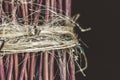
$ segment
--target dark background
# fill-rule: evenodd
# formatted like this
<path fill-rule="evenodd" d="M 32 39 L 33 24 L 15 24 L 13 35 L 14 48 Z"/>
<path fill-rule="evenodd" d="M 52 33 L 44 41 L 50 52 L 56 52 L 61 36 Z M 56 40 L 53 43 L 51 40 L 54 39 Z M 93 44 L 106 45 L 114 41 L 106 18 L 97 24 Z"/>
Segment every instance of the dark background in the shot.
<path fill-rule="evenodd" d="M 119 41 L 120 34 L 117 32 L 120 32 L 120 28 L 119 30 L 120 24 L 120 2 L 116 0 L 79 0 L 72 0 L 72 15 L 74 15 L 78 13 L 81 15 L 77 22 L 84 28 L 89 27 L 93 28 L 92 29 L 91 31 L 83 33 L 81 33 L 81 31 L 79 36 L 84 40 L 84 42 L 88 44 L 89 48 L 85 48 L 87 57 L 88 59 L 88 63 L 89 65 L 87 70 L 85 71 L 87 76 L 85 77 L 84 77 L 81 75 L 77 75 L 77 80 L 120 80 L 120 62 L 119 58 L 120 58 L 119 54 L 120 54 L 118 51 L 119 51 Z"/>

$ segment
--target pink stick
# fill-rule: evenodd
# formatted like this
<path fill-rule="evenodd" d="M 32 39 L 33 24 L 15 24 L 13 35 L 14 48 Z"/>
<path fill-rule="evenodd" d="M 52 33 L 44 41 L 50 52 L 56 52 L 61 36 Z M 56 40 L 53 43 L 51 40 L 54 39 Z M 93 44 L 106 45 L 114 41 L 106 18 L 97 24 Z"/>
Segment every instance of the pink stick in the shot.
<path fill-rule="evenodd" d="M 34 0 L 30 0 L 31 3 L 30 6 L 31 11 L 30 9 L 30 14 L 32 14 L 33 10 L 33 3 L 32 5 L 33 1 Z M 31 20 L 31 23 L 33 23 L 33 15 L 30 16 Z"/>
<path fill-rule="evenodd" d="M 28 17 L 27 19 L 28 14 L 28 10 L 27 3 L 26 4 L 22 3 L 22 6 L 23 18 L 25 18 L 25 20 L 24 24 L 27 25 L 28 23 Z M 25 0 L 24 0 L 24 2 L 28 2 Z"/>
<path fill-rule="evenodd" d="M 50 70 L 49 68 L 50 71 L 49 80 L 54 80 L 54 53 L 53 51 L 50 55 L 50 60 L 49 58 L 50 62 Z"/>
<path fill-rule="evenodd" d="M 62 52 L 63 56 L 63 68 L 64 80 L 66 80 L 66 51 L 64 51 Z"/>
<path fill-rule="evenodd" d="M 0 25 L 2 22 L 2 0 L 0 0 Z"/>
<path fill-rule="evenodd" d="M 52 10 L 55 10 L 56 6 L 55 8 L 55 1 L 57 0 L 51 0 L 50 7 L 51 5 Z M 51 17 L 51 18 L 55 15 L 53 13 L 50 13 Z"/>
<path fill-rule="evenodd" d="M 25 68 L 24 78 L 26 78 L 23 80 L 28 80 L 28 78 L 27 69 Z"/>
<path fill-rule="evenodd" d="M 2 15 L 2 0 L 0 0 L 0 19 Z"/>
<path fill-rule="evenodd" d="M 34 18 L 34 24 L 37 25 L 39 20 L 40 12 L 36 12 Z M 37 4 L 42 4 L 43 0 L 37 0 Z M 40 10 L 41 8 L 41 6 L 36 6 L 36 9 L 34 10 Z"/>
<path fill-rule="evenodd" d="M 19 79 L 20 78 L 19 80 L 23 80 L 24 75 L 27 62 L 28 56 L 29 53 L 26 53 L 23 61 L 24 61 L 22 67 L 20 75 Z"/>
<path fill-rule="evenodd" d="M 71 16 L 71 0 L 66 0 L 66 10 L 65 8 L 66 12 L 66 16 Z"/>
<path fill-rule="evenodd" d="M 15 10 L 16 12 L 14 4 L 14 0 L 11 0 L 11 6 L 10 6 L 12 13 L 12 18 L 14 23 L 16 21 L 16 17 L 15 14 L 16 14 Z"/>
<path fill-rule="evenodd" d="M 46 51 L 44 54 L 44 80 L 49 80 L 48 77 L 48 53 Z"/>
<path fill-rule="evenodd" d="M 12 76 L 13 66 L 13 55 L 11 53 L 10 58 L 9 67 L 7 76 L 7 80 L 12 80 Z"/>
<path fill-rule="evenodd" d="M 18 80 L 18 54 L 14 54 L 13 57 L 14 55 L 14 68 L 15 80 Z"/>
<path fill-rule="evenodd" d="M 29 76 L 30 74 L 30 54 L 28 54 L 27 65 L 27 70 Z"/>
<path fill-rule="evenodd" d="M 4 0 L 5 6 L 5 12 L 7 16 L 9 12 L 8 8 L 9 10 L 9 2 L 6 0 Z"/>
<path fill-rule="evenodd" d="M 5 69 L 6 73 L 5 71 L 6 75 L 8 73 L 9 65 L 10 59 L 9 61 L 10 55 L 7 55 L 5 63 L 6 71 Z"/>
<path fill-rule="evenodd" d="M 5 76 L 4 69 L 3 58 L 4 57 L 0 56 L 0 80 L 5 80 Z"/>
<path fill-rule="evenodd" d="M 44 52 L 40 53 L 40 58 L 39 71 L 39 78 L 37 79 L 42 80 L 44 80 L 42 78 L 42 74 L 43 62 L 42 64 L 43 60 L 43 53 Z"/>
<path fill-rule="evenodd" d="M 46 0 L 46 11 L 45 15 L 46 13 L 45 17 L 48 22 L 49 17 L 49 13 L 50 5 L 50 0 Z"/>
<path fill-rule="evenodd" d="M 63 9 L 62 4 L 62 0 L 59 0 L 59 11 L 62 16 L 62 12 L 63 10 L 62 7 Z"/>
<path fill-rule="evenodd" d="M 35 55 L 37 54 L 33 53 L 32 52 L 31 60 L 30 73 L 30 80 L 33 80 L 33 78 L 35 74 L 34 75 L 35 72 L 35 68 L 36 62 Z"/>
<path fill-rule="evenodd" d="M 65 60 L 66 62 L 66 57 L 65 56 L 67 55 L 58 50 L 59 62 L 58 66 L 59 64 L 60 73 L 60 79 L 62 80 L 66 80 L 66 64 Z M 61 54 L 63 57 L 63 61 L 61 56 Z"/>
<path fill-rule="evenodd" d="M 70 53 L 70 70 L 71 80 L 75 80 L 75 70 L 73 57 L 71 50 L 70 51 L 69 55 Z"/>

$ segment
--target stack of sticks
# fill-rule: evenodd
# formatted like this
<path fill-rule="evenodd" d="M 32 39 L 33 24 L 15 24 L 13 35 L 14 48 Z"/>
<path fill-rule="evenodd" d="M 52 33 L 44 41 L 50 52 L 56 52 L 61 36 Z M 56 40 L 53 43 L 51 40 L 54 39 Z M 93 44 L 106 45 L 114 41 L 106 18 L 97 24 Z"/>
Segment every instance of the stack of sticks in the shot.
<path fill-rule="evenodd" d="M 67 49 L 52 50 L 46 51 L 42 51 L 35 53 L 32 52 L 18 53 L 9 54 L 9 55 L 0 56 L 0 80 L 76 80 L 75 77 L 75 71 L 74 54 L 78 55 L 79 51 L 77 51 L 77 48 L 69 48 Z M 71 0 L 0 0 L 0 19 L 1 24 L 4 23 L 4 15 L 8 18 L 9 18 L 14 22 L 18 22 L 19 23 L 19 19 L 23 19 L 22 23 L 21 21 L 20 23 L 24 24 L 25 26 L 29 25 L 33 25 L 33 28 L 35 25 L 39 25 L 40 17 L 42 15 L 44 17 L 45 21 L 47 21 L 52 18 L 53 18 L 54 14 L 49 11 L 51 10 L 56 11 L 58 14 L 63 15 L 70 17 L 71 15 Z M 43 8 L 44 9 L 46 10 L 44 12 L 40 12 Z M 36 11 L 38 11 L 39 9 L 39 12 L 35 12 Z M 46 7 L 43 7 L 44 5 Z M 43 13 L 45 14 L 41 14 L 42 13 Z M 43 6 L 41 6 L 42 4 Z M 17 5 L 17 9 L 16 7 Z"/>

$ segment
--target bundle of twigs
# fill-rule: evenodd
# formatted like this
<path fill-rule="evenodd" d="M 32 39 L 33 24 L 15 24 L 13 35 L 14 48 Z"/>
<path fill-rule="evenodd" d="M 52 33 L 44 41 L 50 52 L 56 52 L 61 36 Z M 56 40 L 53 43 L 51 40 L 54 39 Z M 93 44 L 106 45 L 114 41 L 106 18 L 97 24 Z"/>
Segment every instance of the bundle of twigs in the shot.
<path fill-rule="evenodd" d="M 75 77 L 75 72 L 78 71 L 82 72 L 85 77 L 85 75 L 83 71 L 86 69 L 87 65 L 86 58 L 84 51 L 77 39 L 76 35 L 74 32 L 74 28 L 76 25 L 79 26 L 71 17 L 71 0 L 19 0 L 1 0 L 0 3 L 0 56 L 0 80 L 76 80 Z M 80 63 L 82 59 L 82 55 L 84 57 L 85 67 L 81 66 Z M 74 69 L 76 65 L 80 69 Z"/>

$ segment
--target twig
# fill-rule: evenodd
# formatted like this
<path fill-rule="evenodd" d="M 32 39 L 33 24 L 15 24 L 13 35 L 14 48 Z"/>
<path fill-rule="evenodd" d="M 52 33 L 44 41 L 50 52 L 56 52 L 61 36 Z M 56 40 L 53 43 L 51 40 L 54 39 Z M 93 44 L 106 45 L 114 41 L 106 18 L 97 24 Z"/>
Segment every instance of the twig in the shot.
<path fill-rule="evenodd" d="M 51 8 L 53 11 L 56 10 L 56 0 L 51 0 L 50 7 L 51 5 Z M 51 17 L 52 19 L 54 15 L 53 13 L 50 13 Z"/>
<path fill-rule="evenodd" d="M 36 12 L 34 18 L 34 24 L 37 25 L 39 20 L 40 12 Z M 35 7 L 37 8 L 35 9 L 36 11 L 41 9 L 41 6 L 40 5 Z M 43 0 L 37 0 L 37 4 L 42 4 Z"/>
<path fill-rule="evenodd" d="M 0 19 L 2 16 L 2 0 L 0 0 Z"/>
<path fill-rule="evenodd" d="M 70 57 L 70 70 L 71 80 L 75 80 L 75 69 L 74 64 L 73 55 L 71 54 L 73 54 L 71 50 L 70 51 L 69 53 Z"/>
<path fill-rule="evenodd" d="M 30 54 L 28 54 L 27 65 L 27 71 L 29 76 L 30 74 L 30 63 L 31 65 L 30 60 L 31 62 Z"/>
<path fill-rule="evenodd" d="M 3 60 L 3 56 L 0 56 L 0 80 L 5 80 L 5 76 L 4 67 Z"/>
<path fill-rule="evenodd" d="M 14 70 L 15 80 L 18 80 L 18 70 L 19 72 L 18 67 L 18 54 L 15 54 L 13 55 L 14 59 Z"/>
<path fill-rule="evenodd" d="M 42 78 L 42 74 L 43 62 L 43 52 L 40 53 L 40 57 L 39 70 L 39 76 L 38 80 L 44 80 Z"/>
<path fill-rule="evenodd" d="M 30 0 L 31 4 L 30 5 L 30 10 L 31 8 L 30 13 L 31 14 L 32 14 L 33 10 L 33 0 Z M 30 16 L 31 20 L 30 24 L 31 23 L 33 23 L 33 15 Z"/>
<path fill-rule="evenodd" d="M 20 78 L 19 80 L 23 80 L 24 75 L 26 66 L 29 53 L 26 53 L 24 57 L 24 58 L 23 62 L 24 60 L 21 71 L 20 75 L 19 79 Z M 23 54 L 23 53 L 22 52 L 22 54 Z"/>
<path fill-rule="evenodd" d="M 26 67 L 25 70 L 24 77 L 25 79 L 23 80 L 28 80 L 28 75 Z"/>
<path fill-rule="evenodd" d="M 62 7 L 63 9 L 62 5 L 63 7 L 62 2 L 63 4 L 62 0 L 59 0 L 59 11 L 62 16 L 62 12 L 63 10 Z"/>
<path fill-rule="evenodd" d="M 50 13 L 49 15 L 49 11 L 50 5 L 50 0 L 46 0 L 46 10 L 45 15 L 46 13 L 45 17 L 46 21 L 48 21 Z"/>
<path fill-rule="evenodd" d="M 7 76 L 7 80 L 12 80 L 12 76 L 13 66 L 13 55 L 11 53 L 10 58 L 9 67 Z"/>
<path fill-rule="evenodd" d="M 62 56 L 64 55 L 64 62 L 66 60 L 65 57 L 65 55 L 62 53 L 60 53 L 62 52 L 58 50 L 58 55 L 59 59 L 57 60 L 59 60 L 59 64 L 57 65 L 59 65 L 60 73 L 60 79 L 62 80 L 66 80 L 66 71 L 63 71 L 67 69 L 65 69 L 66 67 L 66 66 L 62 60 L 61 54 Z"/>
<path fill-rule="evenodd" d="M 14 5 L 14 0 L 11 0 L 11 6 L 12 16 L 13 22 L 16 22 L 16 10 L 17 10 Z"/>
<path fill-rule="evenodd" d="M 66 80 L 66 50 L 64 51 L 62 51 L 63 57 L 63 68 L 64 80 Z"/>
<path fill-rule="evenodd" d="M 71 0 L 65 0 L 66 2 L 65 6 L 66 4 L 66 10 L 65 8 L 66 14 L 66 16 L 71 16 Z"/>
<path fill-rule="evenodd" d="M 22 2 L 22 9 L 23 17 L 25 22 L 23 23 L 26 25 L 28 25 L 28 16 L 27 18 L 28 15 L 28 11 L 27 2 L 28 1 L 24 0 Z"/>
<path fill-rule="evenodd" d="M 7 13 L 9 13 L 9 9 L 8 11 L 9 7 L 9 2 L 6 0 L 4 0 L 5 6 L 5 11 L 6 15 L 10 15 Z"/>
<path fill-rule="evenodd" d="M 32 57 L 31 55 L 31 60 L 30 73 L 30 80 L 33 80 L 34 75 L 35 71 L 36 60 L 35 57 L 35 53 L 31 53 Z"/>
<path fill-rule="evenodd" d="M 49 80 L 54 80 L 54 51 L 52 51 L 52 53 L 50 55 L 50 60 L 49 58 L 50 62 L 50 66 L 49 70 L 50 70 Z"/>
<path fill-rule="evenodd" d="M 6 75 L 8 73 L 9 65 L 10 59 L 9 61 L 10 55 L 7 55 L 6 58 L 5 62 L 6 66 L 5 64 L 6 69 L 5 71 Z"/>
<path fill-rule="evenodd" d="M 48 54 L 45 50 L 44 55 L 44 80 L 48 80 Z"/>

